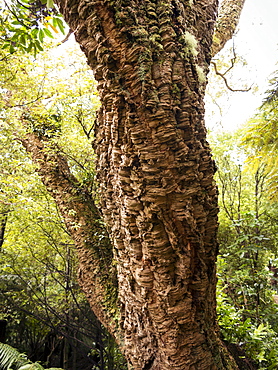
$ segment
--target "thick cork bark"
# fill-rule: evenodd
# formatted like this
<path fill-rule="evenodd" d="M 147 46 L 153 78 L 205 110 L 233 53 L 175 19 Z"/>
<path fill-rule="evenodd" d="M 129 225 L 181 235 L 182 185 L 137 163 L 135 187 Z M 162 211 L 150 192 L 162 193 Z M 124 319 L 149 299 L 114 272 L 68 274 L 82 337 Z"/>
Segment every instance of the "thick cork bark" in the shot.
<path fill-rule="evenodd" d="M 135 370 L 168 370 L 173 369 L 194 370 L 238 369 L 220 341 L 216 319 L 215 287 L 216 283 L 215 263 L 217 252 L 217 192 L 213 179 L 215 169 L 206 137 L 203 100 L 216 12 L 218 2 L 209 0 L 197 1 L 164 0 L 148 1 L 124 0 L 120 1 L 66 0 L 56 0 L 61 10 L 85 53 L 98 81 L 102 107 L 99 112 L 95 133 L 95 149 L 97 156 L 97 168 L 102 210 L 114 248 L 114 258 L 117 262 L 120 312 L 120 326 L 124 341 L 125 355 Z"/>

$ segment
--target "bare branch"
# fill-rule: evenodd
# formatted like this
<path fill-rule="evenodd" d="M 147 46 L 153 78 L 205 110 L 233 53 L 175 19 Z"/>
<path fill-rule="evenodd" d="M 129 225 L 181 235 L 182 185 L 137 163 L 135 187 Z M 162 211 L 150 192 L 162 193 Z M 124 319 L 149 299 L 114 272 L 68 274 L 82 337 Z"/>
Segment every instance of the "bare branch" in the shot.
<path fill-rule="evenodd" d="M 73 30 L 69 29 L 68 33 L 64 39 L 60 42 L 60 44 L 65 43 L 69 38 L 73 32 Z"/>
<path fill-rule="evenodd" d="M 216 63 L 212 61 L 211 64 L 213 65 L 215 73 L 223 79 L 226 86 L 230 91 L 235 92 L 247 92 L 251 90 L 252 86 L 247 89 L 235 89 L 231 87 L 230 86 L 228 82 L 226 76 L 225 78 L 226 73 L 233 67 L 231 67 L 226 71 L 223 73 L 222 73 L 218 71 Z"/>

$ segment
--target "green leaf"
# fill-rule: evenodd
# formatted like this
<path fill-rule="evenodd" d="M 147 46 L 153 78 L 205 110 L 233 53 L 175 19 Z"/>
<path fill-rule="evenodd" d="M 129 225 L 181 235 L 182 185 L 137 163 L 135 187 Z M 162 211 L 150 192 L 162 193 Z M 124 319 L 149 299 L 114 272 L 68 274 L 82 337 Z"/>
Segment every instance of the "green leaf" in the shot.
<path fill-rule="evenodd" d="M 36 37 L 39 31 L 39 29 L 38 28 L 34 28 L 33 30 L 32 28 L 31 35 L 31 36 Z"/>
<path fill-rule="evenodd" d="M 10 23 L 13 25 L 18 25 L 22 26 L 22 23 L 16 20 Z"/>
<path fill-rule="evenodd" d="M 43 31 L 45 34 L 47 36 L 51 38 L 54 38 L 51 32 L 45 27 L 44 26 Z"/>
<path fill-rule="evenodd" d="M 18 33 L 15 33 L 11 38 L 10 40 L 13 42 L 17 41 L 19 36 Z"/>
<path fill-rule="evenodd" d="M 53 0 L 47 0 L 47 2 L 46 3 L 48 8 L 53 8 L 54 7 L 54 3 Z"/>
<path fill-rule="evenodd" d="M 19 42 L 25 47 L 27 43 L 26 36 L 27 35 L 23 34 L 20 36 Z"/>
<path fill-rule="evenodd" d="M 9 46 L 9 51 L 11 54 L 15 52 L 15 49 L 13 45 L 11 43 Z"/>
<path fill-rule="evenodd" d="M 62 19 L 57 17 L 54 17 L 53 20 L 53 24 L 55 19 L 55 25 L 58 26 L 59 30 L 64 34 L 65 34 L 65 27 L 64 23 Z"/>
<path fill-rule="evenodd" d="M 17 370 L 29 370 L 35 367 L 34 366 L 33 364 L 27 364 L 22 366 Z"/>
<path fill-rule="evenodd" d="M 29 53 L 32 49 L 34 46 L 33 42 L 30 42 L 30 43 L 26 49 L 27 52 Z"/>
<path fill-rule="evenodd" d="M 266 336 L 268 332 L 267 333 L 267 328 L 264 324 L 260 324 L 254 331 L 252 335 L 253 340 L 254 339 L 256 339 L 260 340 Z"/>
<path fill-rule="evenodd" d="M 39 51 L 43 51 L 43 48 L 38 40 L 35 40 L 35 43 L 36 47 Z"/>
<path fill-rule="evenodd" d="M 10 43 L 4 43 L 2 47 L 2 49 L 6 49 L 10 47 Z"/>
<path fill-rule="evenodd" d="M 39 28 L 38 37 L 41 43 L 43 42 L 44 36 L 44 32 L 41 28 L 40 30 Z"/>

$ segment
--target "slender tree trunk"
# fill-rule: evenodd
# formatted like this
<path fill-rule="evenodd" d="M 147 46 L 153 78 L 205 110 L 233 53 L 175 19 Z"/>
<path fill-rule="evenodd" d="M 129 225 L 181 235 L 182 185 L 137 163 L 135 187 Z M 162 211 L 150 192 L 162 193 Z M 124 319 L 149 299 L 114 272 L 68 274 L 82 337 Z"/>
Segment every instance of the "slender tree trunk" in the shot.
<path fill-rule="evenodd" d="M 109 238 L 102 222 L 102 218 L 97 208 L 91 195 L 85 187 L 81 185 L 78 181 L 71 173 L 68 166 L 66 158 L 59 153 L 59 149 L 48 139 L 29 133 L 26 138 L 20 140 L 32 157 L 33 162 L 37 164 L 38 168 L 38 172 L 47 189 L 55 200 L 60 212 L 63 217 L 69 233 L 74 241 L 77 249 L 79 264 L 79 274 L 78 279 L 81 287 L 85 293 L 93 311 L 98 318 L 102 323 L 116 339 L 120 346 L 121 340 L 117 320 L 117 285 L 115 269 L 112 265 L 112 250 Z"/>
<path fill-rule="evenodd" d="M 9 321 L 2 319 L 4 320 L 0 320 L 0 342 L 5 343 L 6 337 L 6 330 L 8 322 Z"/>
<path fill-rule="evenodd" d="M 3 207 L 3 208 L 0 213 L 0 251 L 2 250 L 2 246 L 4 242 L 4 239 L 7 222 L 8 218 L 8 214 L 10 211 L 7 207 Z"/>

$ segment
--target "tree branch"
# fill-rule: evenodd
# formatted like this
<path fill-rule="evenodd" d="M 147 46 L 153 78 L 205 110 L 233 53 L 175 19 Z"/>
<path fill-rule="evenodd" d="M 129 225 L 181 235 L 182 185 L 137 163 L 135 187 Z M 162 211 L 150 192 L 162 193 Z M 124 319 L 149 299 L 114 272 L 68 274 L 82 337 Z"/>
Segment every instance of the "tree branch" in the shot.
<path fill-rule="evenodd" d="M 233 67 L 231 67 L 226 71 L 223 73 L 222 73 L 218 71 L 216 63 L 212 61 L 211 64 L 213 65 L 215 73 L 222 78 L 226 86 L 230 91 L 235 92 L 247 92 L 251 90 L 251 87 L 250 87 L 247 89 L 233 89 L 229 84 L 226 77 L 225 78 L 226 73 Z"/>
<path fill-rule="evenodd" d="M 33 133 L 28 133 L 25 139 L 19 139 L 28 152 L 31 154 L 33 162 L 37 164 L 38 168 L 38 172 L 44 184 L 55 200 L 59 210 L 63 217 L 67 228 L 76 245 L 79 261 L 79 282 L 88 299 L 95 314 L 101 322 L 118 341 L 120 341 L 119 332 L 115 318 L 116 303 L 117 297 L 116 274 L 115 270 L 112 266 L 112 247 L 107 233 L 103 225 L 102 219 L 91 195 L 86 188 L 80 184 L 70 171 L 65 157 L 61 155 L 59 148 L 48 139 L 40 137 Z M 113 312 L 109 313 L 113 305 Z"/>
<path fill-rule="evenodd" d="M 216 23 L 214 32 L 212 50 L 212 56 L 215 56 L 225 45 L 227 41 L 231 39 L 233 35 L 238 24 L 239 20 L 245 1 L 246 0 L 223 0 L 220 7 L 219 11 L 219 15 Z"/>

